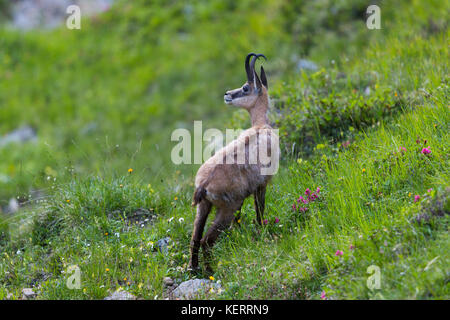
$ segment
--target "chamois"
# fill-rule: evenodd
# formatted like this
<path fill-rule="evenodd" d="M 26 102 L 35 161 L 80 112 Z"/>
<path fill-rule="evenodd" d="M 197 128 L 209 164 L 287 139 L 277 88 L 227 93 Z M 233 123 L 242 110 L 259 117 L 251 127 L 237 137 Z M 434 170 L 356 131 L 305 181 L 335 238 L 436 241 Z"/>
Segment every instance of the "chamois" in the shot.
<path fill-rule="evenodd" d="M 278 170 L 279 149 L 278 137 L 269 124 L 267 113 L 269 107 L 268 84 L 264 69 L 261 65 L 260 79 L 255 70 L 255 62 L 260 56 L 267 60 L 263 54 L 250 53 L 246 56 L 245 65 L 247 80 L 242 87 L 225 92 L 224 99 L 226 104 L 246 109 L 250 113 L 252 127 L 242 132 L 239 137 L 218 151 L 199 168 L 195 181 L 195 189 L 192 205 L 197 207 L 191 243 L 191 255 L 189 263 L 189 269 L 194 270 L 198 269 L 198 253 L 201 245 L 205 259 L 205 264 L 207 271 L 211 271 L 210 264 L 210 250 L 221 232 L 228 228 L 233 220 L 238 221 L 239 217 L 234 214 L 239 212 L 244 201 L 247 197 L 253 194 L 254 198 L 257 223 L 262 224 L 265 205 L 266 186 L 274 173 L 273 170 L 268 173 L 264 170 L 275 165 Z M 216 218 L 202 239 L 203 230 L 212 206 L 216 206 Z M 263 154 L 270 156 L 270 161 L 263 162 Z M 252 59 L 249 66 L 250 57 Z"/>

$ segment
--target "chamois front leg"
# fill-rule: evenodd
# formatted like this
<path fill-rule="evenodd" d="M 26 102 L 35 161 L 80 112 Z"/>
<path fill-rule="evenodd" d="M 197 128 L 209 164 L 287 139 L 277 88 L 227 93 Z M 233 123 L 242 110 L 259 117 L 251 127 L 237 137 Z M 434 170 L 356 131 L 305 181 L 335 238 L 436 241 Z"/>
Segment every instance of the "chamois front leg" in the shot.
<path fill-rule="evenodd" d="M 211 210 L 212 204 L 204 198 L 197 206 L 197 211 L 194 223 L 194 228 L 192 236 L 190 245 L 191 253 L 188 269 L 194 270 L 198 269 L 198 254 L 200 246 L 200 240 L 201 240 L 205 224 L 208 216 Z"/>
<path fill-rule="evenodd" d="M 263 222 L 263 221 L 265 206 L 265 200 L 266 186 L 259 186 L 254 194 L 255 209 L 256 213 L 257 221 L 261 226 Z"/>

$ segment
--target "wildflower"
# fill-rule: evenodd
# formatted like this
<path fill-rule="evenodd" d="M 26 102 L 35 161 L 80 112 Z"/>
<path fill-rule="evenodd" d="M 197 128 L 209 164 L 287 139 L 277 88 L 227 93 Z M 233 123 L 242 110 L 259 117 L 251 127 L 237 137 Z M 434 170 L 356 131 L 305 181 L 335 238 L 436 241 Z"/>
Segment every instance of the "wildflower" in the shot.
<path fill-rule="evenodd" d="M 123 184 L 120 184 L 119 187 L 122 188 L 123 188 Z"/>
<path fill-rule="evenodd" d="M 319 196 L 315 193 L 312 194 L 312 195 L 308 197 L 308 200 L 311 202 L 315 201 L 318 197 Z"/>
<path fill-rule="evenodd" d="M 405 153 L 406 152 L 406 148 L 404 147 L 399 147 L 399 151 L 402 153 Z"/>
<path fill-rule="evenodd" d="M 275 223 L 278 223 L 280 220 L 277 216 L 275 219 Z"/>
<path fill-rule="evenodd" d="M 241 223 L 241 219 L 238 219 L 237 222 L 239 225 Z"/>
<path fill-rule="evenodd" d="M 352 243 L 349 247 L 351 251 L 352 250 L 356 248 L 355 247 Z"/>
<path fill-rule="evenodd" d="M 320 192 L 320 187 L 317 187 L 316 192 L 318 195 Z"/>
<path fill-rule="evenodd" d="M 70 199 L 67 199 L 66 202 L 69 203 L 70 203 Z"/>
<path fill-rule="evenodd" d="M 344 142 L 343 141 L 342 146 L 343 148 L 347 148 L 350 144 L 350 141 L 348 140 Z"/>
<path fill-rule="evenodd" d="M 305 204 L 309 203 L 308 202 L 308 200 L 303 198 L 301 195 L 297 200 L 298 203 L 303 202 Z"/>
<path fill-rule="evenodd" d="M 425 147 L 427 148 L 423 148 L 421 151 L 422 154 L 426 155 L 431 153 L 431 149 L 430 151 L 429 147 Z"/>
<path fill-rule="evenodd" d="M 111 270 L 108 268 L 106 268 L 105 271 L 108 272 Z"/>
<path fill-rule="evenodd" d="M 420 199 L 420 195 L 415 195 L 414 200 L 414 202 L 418 202 Z"/>
<path fill-rule="evenodd" d="M 412 197 L 410 196 L 412 195 L 410 191 L 408 194 L 408 197 Z"/>
<path fill-rule="evenodd" d="M 108 236 L 108 232 L 105 232 L 104 235 L 107 236 Z"/>
<path fill-rule="evenodd" d="M 175 196 L 174 199 L 175 201 L 178 200 L 178 197 Z"/>
<path fill-rule="evenodd" d="M 365 173 L 366 171 L 366 169 L 364 167 L 362 170 L 362 173 Z"/>
<path fill-rule="evenodd" d="M 183 219 L 182 217 L 178 219 L 179 223 L 185 222 L 184 221 L 184 217 Z"/>
<path fill-rule="evenodd" d="M 303 213 L 304 213 L 309 209 L 305 207 L 302 207 L 298 209 Z"/>
<path fill-rule="evenodd" d="M 326 292 L 324 291 L 322 291 L 321 296 L 320 296 L 322 300 L 326 300 L 327 299 L 326 294 Z"/>
<path fill-rule="evenodd" d="M 295 212 L 296 210 L 296 206 L 295 202 L 292 206 L 292 208 Z"/>
<path fill-rule="evenodd" d="M 212 276 L 211 276 L 208 278 L 212 281 L 214 281 L 216 279 Z"/>
<path fill-rule="evenodd" d="M 131 169 L 130 167 L 128 170 L 128 174 L 129 172 L 131 174 L 133 171 L 132 167 Z"/>
<path fill-rule="evenodd" d="M 266 218 L 263 222 L 264 225 L 267 225 L 268 224 L 268 220 Z"/>
<path fill-rule="evenodd" d="M 399 96 L 398 95 L 397 92 L 394 93 L 395 97 Z"/>
<path fill-rule="evenodd" d="M 122 279 L 125 281 L 127 281 L 127 278 L 125 277 Z"/>
<path fill-rule="evenodd" d="M 343 255 L 343 251 L 341 250 L 337 250 L 335 254 L 335 256 L 342 256 Z"/>
<path fill-rule="evenodd" d="M 432 188 L 431 188 L 426 191 L 429 193 L 432 191 Z"/>

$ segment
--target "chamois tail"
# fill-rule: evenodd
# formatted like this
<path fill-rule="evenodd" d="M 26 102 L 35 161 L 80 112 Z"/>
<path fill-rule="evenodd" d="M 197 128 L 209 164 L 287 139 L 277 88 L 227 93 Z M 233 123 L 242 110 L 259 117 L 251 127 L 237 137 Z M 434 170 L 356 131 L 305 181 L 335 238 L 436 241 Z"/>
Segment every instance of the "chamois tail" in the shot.
<path fill-rule="evenodd" d="M 200 186 L 201 187 L 196 188 L 195 193 L 194 191 L 192 206 L 195 206 L 205 198 L 207 191 L 204 187 Z"/>

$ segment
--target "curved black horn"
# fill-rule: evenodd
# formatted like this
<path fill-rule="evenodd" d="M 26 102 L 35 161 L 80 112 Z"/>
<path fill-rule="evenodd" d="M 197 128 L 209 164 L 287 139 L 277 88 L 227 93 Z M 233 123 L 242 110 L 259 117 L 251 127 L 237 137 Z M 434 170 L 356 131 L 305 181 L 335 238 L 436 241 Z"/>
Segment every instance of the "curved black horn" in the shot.
<path fill-rule="evenodd" d="M 254 56 L 250 64 L 250 70 L 253 72 L 255 72 L 254 66 L 256 61 L 259 57 L 263 57 L 267 62 L 267 59 L 265 55 L 263 54 L 254 54 Z"/>
<path fill-rule="evenodd" d="M 256 60 L 260 57 L 262 57 L 266 60 L 268 59 L 262 54 L 255 54 L 250 63 L 250 70 L 252 70 L 252 77 L 251 81 L 253 81 L 253 74 L 256 78 L 256 84 L 257 88 L 260 88 L 261 86 L 261 81 L 258 76 L 258 75 L 255 70 L 255 64 Z"/>
<path fill-rule="evenodd" d="M 254 53 L 250 53 L 246 56 L 245 63 L 245 67 L 247 75 L 247 78 L 248 82 L 252 82 L 253 80 L 253 70 L 250 68 L 249 63 L 251 57 L 257 55 Z"/>

